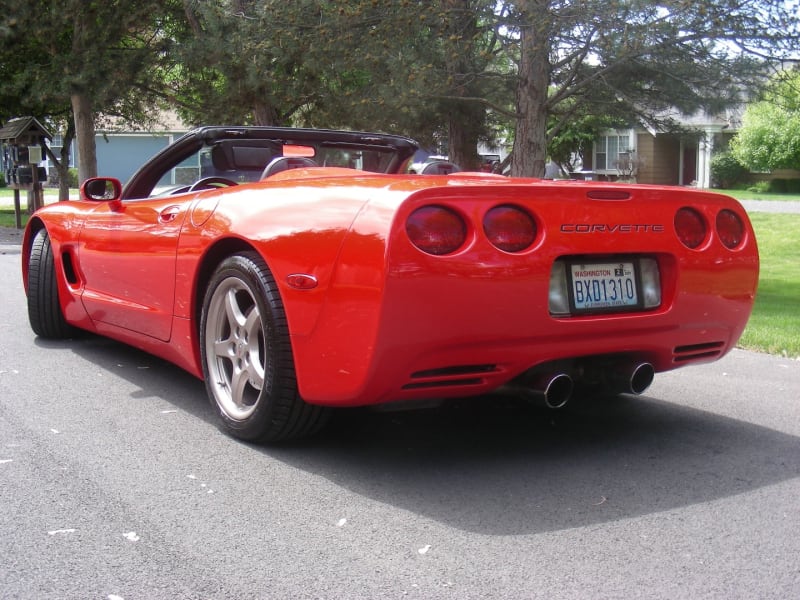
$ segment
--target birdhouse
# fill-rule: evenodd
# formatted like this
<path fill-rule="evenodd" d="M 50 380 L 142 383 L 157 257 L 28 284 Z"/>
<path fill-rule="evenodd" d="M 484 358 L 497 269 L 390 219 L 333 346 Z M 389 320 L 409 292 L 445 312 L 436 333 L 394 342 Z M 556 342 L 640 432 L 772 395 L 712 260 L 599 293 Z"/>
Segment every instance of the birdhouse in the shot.
<path fill-rule="evenodd" d="M 17 227 L 21 227 L 19 196 L 19 189 L 28 191 L 28 207 L 32 212 L 43 205 L 42 184 L 47 178 L 46 168 L 40 165 L 45 154 L 47 141 L 52 139 L 52 135 L 33 117 L 22 117 L 9 120 L 0 130 L 0 142 L 2 149 L 0 156 L 0 167 L 5 175 L 7 185 L 15 190 L 14 198 Z"/>

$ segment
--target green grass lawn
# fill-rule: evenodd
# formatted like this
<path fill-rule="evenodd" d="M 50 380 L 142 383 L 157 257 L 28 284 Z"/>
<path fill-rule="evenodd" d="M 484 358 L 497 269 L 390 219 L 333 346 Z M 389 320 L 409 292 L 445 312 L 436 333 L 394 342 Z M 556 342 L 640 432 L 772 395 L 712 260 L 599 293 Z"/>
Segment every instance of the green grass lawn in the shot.
<path fill-rule="evenodd" d="M 800 267 L 800 214 L 786 214 L 752 213 L 750 217 L 758 240 L 761 262 L 760 282 L 754 311 L 739 345 L 748 349 L 800 358 Z M 15 226 L 13 209 L 1 208 L 0 213 L 0 225 L 10 227 Z M 784 195 L 759 194 L 759 199 L 800 199 Z M 753 199 L 746 196 L 749 192 L 738 191 L 726 192 L 740 199 Z M 0 190 L 0 201 L 5 196 L 14 199 L 9 190 Z M 23 224 L 27 219 L 27 214 L 23 213 Z"/>
<path fill-rule="evenodd" d="M 0 226 L 9 227 L 15 227 L 15 214 L 13 208 L 0 208 Z M 23 225 L 27 222 L 28 216 L 24 208 L 24 203 L 21 216 L 21 221 Z"/>
<path fill-rule="evenodd" d="M 791 194 L 783 194 L 763 192 L 759 192 L 747 190 L 732 190 L 714 189 L 713 191 L 725 194 L 733 197 L 739 200 L 760 200 L 783 201 L 800 201 L 800 196 Z"/>
<path fill-rule="evenodd" d="M 4 187 L 0 189 L 0 201 L 3 204 L 9 204 L 13 205 L 14 190 L 10 188 Z M 21 205 L 25 205 L 27 201 L 27 196 L 28 192 L 24 190 L 19 190 L 20 201 Z"/>
<path fill-rule="evenodd" d="M 753 313 L 739 345 L 751 349 L 793 357 L 800 357 L 800 270 L 798 266 L 800 262 L 800 214 L 786 214 L 752 213 L 750 217 L 754 227 L 759 247 L 761 267 L 757 297 Z"/>

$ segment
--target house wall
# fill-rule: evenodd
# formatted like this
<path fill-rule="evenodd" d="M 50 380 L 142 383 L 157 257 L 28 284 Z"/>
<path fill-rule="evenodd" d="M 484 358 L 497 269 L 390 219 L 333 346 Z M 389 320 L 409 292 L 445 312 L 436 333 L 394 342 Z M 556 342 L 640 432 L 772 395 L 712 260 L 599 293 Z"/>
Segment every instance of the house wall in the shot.
<path fill-rule="evenodd" d="M 96 136 L 97 166 L 98 175 L 104 177 L 114 177 L 125 183 L 137 169 L 156 153 L 173 141 L 174 136 L 167 134 L 110 134 L 105 136 L 101 135 Z"/>
<path fill-rule="evenodd" d="M 780 179 L 789 180 L 795 180 L 800 179 L 800 170 L 786 169 L 781 169 L 766 173 L 751 173 L 751 178 L 753 182 L 762 181 L 771 181 Z"/>
<path fill-rule="evenodd" d="M 800 170 L 792 169 L 779 169 L 772 172 L 768 174 L 758 173 L 754 173 L 754 178 L 759 180 L 764 179 L 785 179 L 800 178 Z"/>
<path fill-rule="evenodd" d="M 679 185 L 677 167 L 680 161 L 680 141 L 676 136 L 666 135 L 654 136 L 646 132 L 637 133 L 637 153 L 641 164 L 638 171 L 637 179 L 638 183 L 665 185 Z"/>
<path fill-rule="evenodd" d="M 97 160 L 97 172 L 99 177 L 114 177 L 125 183 L 138 169 L 142 165 L 155 154 L 178 138 L 183 132 L 139 133 L 135 134 L 119 133 L 98 133 L 95 137 Z M 75 167 L 78 161 L 77 144 L 73 139 L 70 154 L 70 166 Z M 47 164 L 50 171 L 49 185 L 58 185 L 54 167 L 48 159 Z M 60 153 L 60 147 L 55 147 L 56 154 Z"/>

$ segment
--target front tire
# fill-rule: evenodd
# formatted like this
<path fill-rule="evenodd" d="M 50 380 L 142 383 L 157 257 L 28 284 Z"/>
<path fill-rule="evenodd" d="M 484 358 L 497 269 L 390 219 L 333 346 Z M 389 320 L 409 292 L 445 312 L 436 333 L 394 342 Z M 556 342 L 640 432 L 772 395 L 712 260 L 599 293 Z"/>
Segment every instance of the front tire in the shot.
<path fill-rule="evenodd" d="M 216 407 L 224 429 L 233 436 L 244 440 L 263 443 L 289 440 L 311 434 L 321 428 L 327 420 L 330 409 L 304 403 L 298 392 L 287 321 L 275 281 L 267 266 L 257 253 L 248 252 L 226 258 L 216 270 L 206 290 L 201 317 L 201 356 L 206 387 L 212 405 Z"/>
<path fill-rule="evenodd" d="M 56 339 L 63 339 L 75 336 L 76 329 L 67 322 L 64 316 L 59 299 L 55 262 L 49 235 L 45 229 L 41 229 L 35 235 L 32 243 L 28 265 L 27 303 L 29 320 L 31 327 L 35 334 L 43 338 Z"/>

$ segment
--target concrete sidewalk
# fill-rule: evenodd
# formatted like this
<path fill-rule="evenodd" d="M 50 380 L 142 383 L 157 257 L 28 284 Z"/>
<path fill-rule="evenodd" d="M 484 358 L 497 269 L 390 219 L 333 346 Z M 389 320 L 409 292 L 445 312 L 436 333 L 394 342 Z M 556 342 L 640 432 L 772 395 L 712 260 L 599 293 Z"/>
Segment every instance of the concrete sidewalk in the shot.
<path fill-rule="evenodd" d="M 18 230 L 14 228 L 0 227 L 0 254 L 19 254 L 24 230 Z"/>
<path fill-rule="evenodd" d="M 761 200 L 744 200 L 740 202 L 748 213 L 755 212 L 777 213 L 796 214 L 800 214 L 800 201 L 783 201 Z"/>

